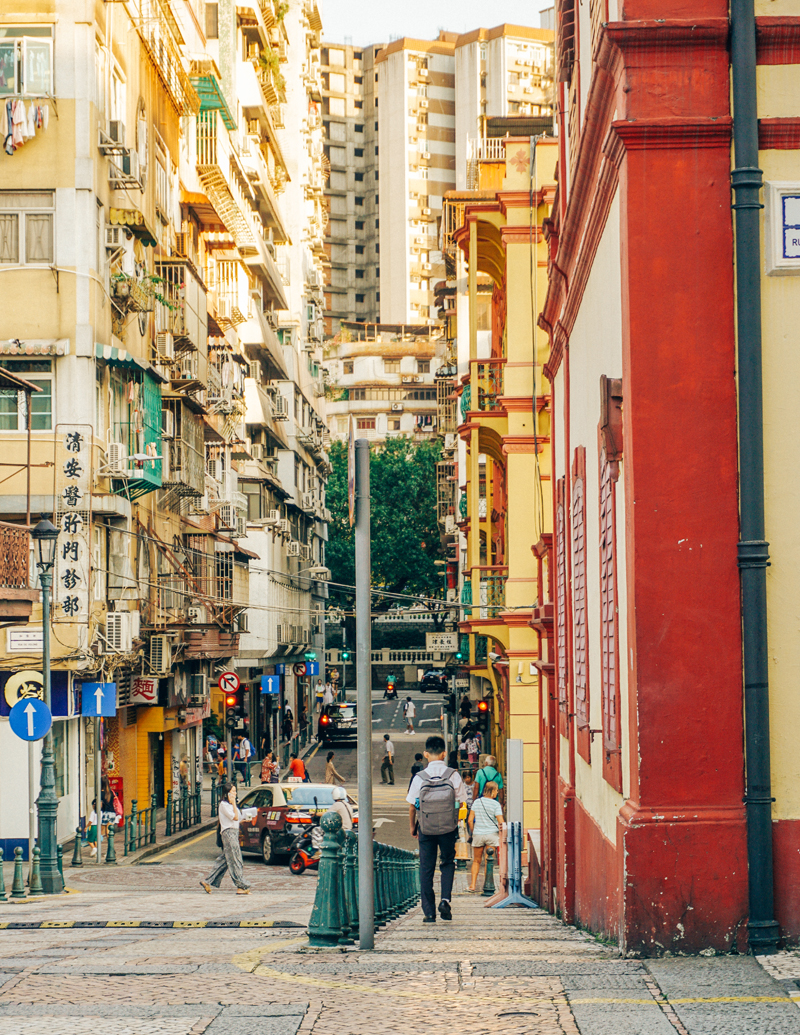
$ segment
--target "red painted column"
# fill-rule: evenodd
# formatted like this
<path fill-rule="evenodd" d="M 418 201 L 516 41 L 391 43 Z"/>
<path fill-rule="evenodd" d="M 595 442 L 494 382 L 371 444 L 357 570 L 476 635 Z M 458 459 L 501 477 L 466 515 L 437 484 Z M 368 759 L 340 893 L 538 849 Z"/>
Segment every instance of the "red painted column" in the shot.
<path fill-rule="evenodd" d="M 623 118 L 613 126 L 624 147 L 620 170 L 623 301 L 623 366 L 628 638 L 629 730 L 633 766 L 629 799 L 621 811 L 618 845 L 622 896 L 622 938 L 625 949 L 646 952 L 742 946 L 747 912 L 747 864 L 743 788 L 742 668 L 736 544 L 738 537 L 737 456 L 727 56 L 723 23 L 691 38 L 687 27 L 673 25 L 659 41 L 655 29 L 618 24 L 610 28 L 625 57 Z"/>

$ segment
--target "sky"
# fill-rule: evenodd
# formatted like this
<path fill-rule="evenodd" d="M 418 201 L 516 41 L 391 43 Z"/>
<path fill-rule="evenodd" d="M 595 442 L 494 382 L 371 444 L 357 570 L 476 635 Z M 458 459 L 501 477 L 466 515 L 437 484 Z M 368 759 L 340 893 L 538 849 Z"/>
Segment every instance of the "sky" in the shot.
<path fill-rule="evenodd" d="M 441 0 L 377 0 L 321 0 L 320 7 L 323 23 L 323 36 L 327 42 L 351 43 L 362 46 L 405 36 L 426 39 L 434 38 L 440 29 L 456 32 L 466 32 L 478 27 L 489 28 L 505 22 L 539 28 L 539 10 L 552 5 L 552 0 L 500 0 L 488 6 L 484 0 L 462 0 L 458 4 Z"/>

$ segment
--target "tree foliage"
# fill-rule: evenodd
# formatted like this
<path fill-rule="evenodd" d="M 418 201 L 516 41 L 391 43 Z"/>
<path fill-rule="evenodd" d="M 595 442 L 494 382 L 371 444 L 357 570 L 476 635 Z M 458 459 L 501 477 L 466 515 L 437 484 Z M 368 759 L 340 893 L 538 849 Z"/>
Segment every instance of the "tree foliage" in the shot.
<path fill-rule="evenodd" d="M 372 447 L 370 458 L 372 568 L 372 587 L 392 593 L 403 593 L 442 598 L 442 569 L 433 562 L 444 559 L 437 523 L 436 506 L 436 464 L 441 452 L 441 443 L 429 441 L 417 442 L 405 437 L 397 437 Z M 349 525 L 348 495 L 347 448 L 345 442 L 332 445 L 330 457 L 333 470 L 327 482 L 327 505 L 332 517 L 326 554 L 332 582 L 352 586 L 355 581 L 354 556 L 354 529 Z M 386 609 L 394 603 L 391 599 L 373 600 L 373 610 Z"/>

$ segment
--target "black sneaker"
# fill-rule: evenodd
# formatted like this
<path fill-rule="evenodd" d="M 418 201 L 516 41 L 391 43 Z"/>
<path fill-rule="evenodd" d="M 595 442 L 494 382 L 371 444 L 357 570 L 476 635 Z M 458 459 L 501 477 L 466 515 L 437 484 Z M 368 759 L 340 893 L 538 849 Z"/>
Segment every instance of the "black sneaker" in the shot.
<path fill-rule="evenodd" d="M 441 901 L 438 907 L 438 911 L 442 919 L 448 921 L 452 920 L 452 914 L 450 904 L 448 901 Z"/>
<path fill-rule="evenodd" d="M 436 920 L 435 916 L 424 916 L 423 919 L 423 923 L 434 923 L 437 921 Z"/>

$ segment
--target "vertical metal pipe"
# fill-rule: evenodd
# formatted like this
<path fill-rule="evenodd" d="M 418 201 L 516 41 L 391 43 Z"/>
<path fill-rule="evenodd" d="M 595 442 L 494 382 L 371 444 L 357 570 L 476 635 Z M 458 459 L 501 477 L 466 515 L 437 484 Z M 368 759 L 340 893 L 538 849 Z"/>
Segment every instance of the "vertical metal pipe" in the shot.
<path fill-rule="evenodd" d="M 27 436 L 26 449 L 27 453 L 26 468 L 26 523 L 30 528 L 31 520 L 31 442 L 32 420 L 31 416 L 32 394 L 30 390 L 26 390 L 25 394 L 26 400 L 26 428 Z"/>
<path fill-rule="evenodd" d="M 766 568 L 769 563 L 769 545 L 765 539 L 762 372 L 760 223 L 762 172 L 758 167 L 758 144 L 755 13 L 753 0 L 731 0 L 731 52 L 735 166 L 731 174 L 735 209 L 740 490 L 740 541 L 738 545 L 738 564 L 740 569 L 743 646 L 746 764 L 746 797 L 749 879 L 749 945 L 755 952 L 775 949 L 781 932 L 774 916 L 767 629 Z"/>
<path fill-rule="evenodd" d="M 40 792 L 37 801 L 39 832 L 39 846 L 41 850 L 41 874 L 42 886 L 46 894 L 59 894 L 64 888 L 57 865 L 57 821 L 58 799 L 55 789 L 55 775 L 52 726 L 44 738 L 41 762 Z M 50 652 L 50 613 L 52 578 L 52 570 L 41 572 L 42 597 L 43 653 L 43 681 L 44 701 L 52 712 L 51 693 Z"/>
<path fill-rule="evenodd" d="M 359 822 L 358 826 L 359 944 L 361 949 L 374 949 L 373 844 L 372 770 L 371 644 L 371 570 L 369 441 L 360 439 L 355 442 L 356 456 L 356 478 L 355 569 L 356 591 L 356 676 L 357 694 Z"/>

